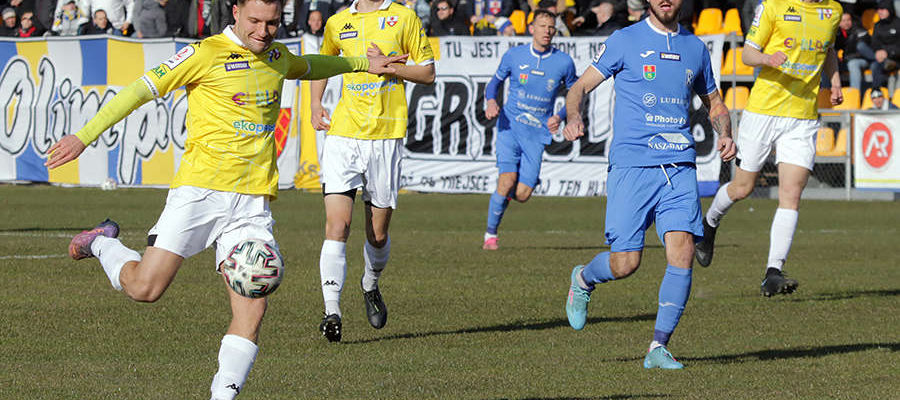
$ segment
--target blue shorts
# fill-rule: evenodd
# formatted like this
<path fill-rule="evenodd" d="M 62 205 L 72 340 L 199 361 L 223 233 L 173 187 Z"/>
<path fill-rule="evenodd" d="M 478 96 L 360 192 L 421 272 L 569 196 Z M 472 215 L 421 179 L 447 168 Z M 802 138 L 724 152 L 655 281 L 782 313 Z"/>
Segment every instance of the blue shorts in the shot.
<path fill-rule="evenodd" d="M 643 249 L 646 230 L 655 222 L 658 236 L 664 244 L 664 234 L 671 231 L 683 231 L 692 233 L 697 241 L 702 239 L 703 232 L 701 210 L 695 164 L 683 163 L 681 164 L 649 167 L 612 167 L 608 173 L 606 223 L 606 243 L 610 245 L 612 252 L 639 251 Z"/>
<path fill-rule="evenodd" d="M 518 133 L 513 130 L 500 130 L 496 140 L 497 167 L 500 173 L 506 173 L 513 172 L 518 174 L 518 182 L 534 188 L 539 180 L 542 157 L 545 145 L 538 140 L 528 138 L 528 133 Z"/>

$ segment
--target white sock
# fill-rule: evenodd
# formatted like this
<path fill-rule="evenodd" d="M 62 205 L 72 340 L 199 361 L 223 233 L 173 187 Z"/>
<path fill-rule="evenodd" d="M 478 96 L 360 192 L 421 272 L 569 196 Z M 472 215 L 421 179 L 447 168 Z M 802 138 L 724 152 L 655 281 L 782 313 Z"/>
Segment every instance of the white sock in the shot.
<path fill-rule="evenodd" d="M 706 215 L 707 223 L 713 227 L 718 227 L 721 219 L 728 211 L 734 203 L 727 194 L 727 187 L 729 186 L 730 182 L 721 186 L 718 190 Z"/>
<path fill-rule="evenodd" d="M 484 241 L 486 241 L 491 238 L 498 238 L 498 236 L 497 234 L 493 234 L 486 232 L 485 231 L 484 237 Z"/>
<path fill-rule="evenodd" d="M 798 222 L 798 211 L 789 209 L 778 208 L 773 219 L 770 234 L 770 245 L 767 268 L 775 268 L 781 270 L 788 254 L 792 243 L 792 239 Z"/>
<path fill-rule="evenodd" d="M 381 248 L 376 248 L 367 241 L 365 242 L 364 249 L 365 270 L 362 280 L 362 284 L 363 290 L 368 291 L 374 290 L 377 286 L 378 280 L 386 265 L 389 258 L 391 242 L 389 236 L 385 245 Z"/>
<path fill-rule="evenodd" d="M 648 352 L 653 350 L 658 347 L 662 347 L 663 345 L 657 341 L 655 340 L 653 341 L 652 341 L 649 347 Z"/>
<path fill-rule="evenodd" d="M 100 262 L 114 289 L 121 291 L 123 289 L 119 277 L 121 270 L 126 263 L 130 261 L 141 262 L 141 257 L 139 253 L 124 246 L 118 239 L 101 236 L 97 236 L 91 244 L 91 251 Z"/>
<path fill-rule="evenodd" d="M 219 368 L 213 379 L 210 390 L 212 400 L 232 400 L 240 392 L 255 361 L 258 351 L 258 346 L 248 339 L 232 334 L 228 334 L 223 337 L 218 357 Z"/>
<path fill-rule="evenodd" d="M 325 311 L 327 315 L 334 314 L 341 315 L 339 304 L 340 304 L 340 297 L 346 274 L 346 243 L 332 240 L 325 240 L 322 246 L 320 257 L 320 269 L 321 285 L 325 307 Z"/>

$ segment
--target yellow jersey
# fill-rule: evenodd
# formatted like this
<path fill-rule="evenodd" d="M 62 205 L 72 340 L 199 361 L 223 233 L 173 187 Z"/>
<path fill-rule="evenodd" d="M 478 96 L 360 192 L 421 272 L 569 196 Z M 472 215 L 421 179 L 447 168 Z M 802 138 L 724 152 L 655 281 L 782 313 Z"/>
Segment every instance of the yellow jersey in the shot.
<path fill-rule="evenodd" d="M 309 70 L 309 64 L 291 53 L 284 44 L 274 42 L 262 54 L 255 54 L 242 46 L 239 39 L 228 26 L 222 33 L 182 48 L 176 55 L 149 71 L 141 78 L 154 96 L 160 97 L 182 86 L 186 87 L 188 106 L 186 121 L 187 134 L 184 153 L 171 187 L 192 186 L 224 191 L 276 197 L 278 181 L 274 132 L 280 108 L 280 97 L 284 78 L 298 78 Z"/>
<path fill-rule="evenodd" d="M 385 0 L 378 10 L 366 13 L 357 12 L 357 0 L 347 9 L 328 18 L 320 51 L 323 55 L 365 56 L 368 47 L 374 42 L 385 55 L 409 54 L 409 59 L 419 65 L 427 65 L 434 62 L 433 53 L 418 17 L 413 11 L 389 0 Z M 340 100 L 331 117 L 331 127 L 328 134 L 361 139 L 387 139 L 402 138 L 406 136 L 408 114 L 404 83 L 395 76 L 379 76 L 363 72 L 344 74 Z"/>
<path fill-rule="evenodd" d="M 744 43 L 769 55 L 781 50 L 787 57 L 787 62 L 776 68 L 764 66 L 753 86 L 746 110 L 761 114 L 802 119 L 818 119 L 817 99 L 824 63 L 828 49 L 832 47 L 842 12 L 842 6 L 834 0 L 823 0 L 819 2 L 806 2 L 799 0 L 764 0 L 758 7 Z"/>

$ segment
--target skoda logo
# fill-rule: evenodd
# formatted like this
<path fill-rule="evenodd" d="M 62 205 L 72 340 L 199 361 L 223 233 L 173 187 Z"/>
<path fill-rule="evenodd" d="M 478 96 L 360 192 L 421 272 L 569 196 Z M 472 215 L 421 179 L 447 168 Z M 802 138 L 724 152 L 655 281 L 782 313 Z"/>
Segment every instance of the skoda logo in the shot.
<path fill-rule="evenodd" d="M 652 93 L 645 93 L 642 98 L 643 104 L 647 107 L 652 107 L 656 105 L 657 103 L 657 97 Z"/>

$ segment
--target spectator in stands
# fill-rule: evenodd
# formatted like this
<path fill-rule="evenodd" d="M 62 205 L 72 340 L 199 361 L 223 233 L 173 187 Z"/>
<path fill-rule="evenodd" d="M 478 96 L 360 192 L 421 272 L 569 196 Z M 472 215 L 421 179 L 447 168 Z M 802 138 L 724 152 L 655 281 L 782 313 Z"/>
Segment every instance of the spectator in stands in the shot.
<path fill-rule="evenodd" d="M 545 9 L 556 15 L 555 26 L 557 31 L 557 35 L 567 37 L 572 36 L 564 19 L 565 5 L 564 0 L 562 7 L 559 6 L 557 0 L 540 0 L 538 3 L 538 9 Z"/>
<path fill-rule="evenodd" d="M 580 29 L 577 33 L 581 35 L 598 36 L 609 36 L 615 31 L 624 27 L 615 14 L 615 6 L 611 0 L 592 0 L 589 7 L 590 17 L 581 16 L 577 17 L 573 20 L 573 25 L 585 27 L 587 29 Z M 589 28 L 593 25 L 593 29 Z"/>
<path fill-rule="evenodd" d="M 872 47 L 875 51 L 875 61 L 870 64 L 870 68 L 872 72 L 873 84 L 873 88 L 885 87 L 887 82 L 887 75 L 897 70 L 900 59 L 900 19 L 897 18 L 892 0 L 879 0 L 877 8 L 877 13 L 880 19 L 875 25 L 872 36 Z"/>
<path fill-rule="evenodd" d="M 35 25 L 35 19 L 33 11 L 28 10 L 23 13 L 20 18 L 19 28 L 18 28 L 16 36 L 24 38 L 29 37 L 37 37 L 42 36 L 45 30 L 41 27 Z"/>
<path fill-rule="evenodd" d="M 75 0 L 60 0 L 57 6 L 58 12 L 57 10 L 52 28 L 52 32 L 56 35 L 65 36 L 74 36 L 78 34 L 79 26 L 82 12 L 76 4 Z"/>
<path fill-rule="evenodd" d="M 17 18 L 15 10 L 11 7 L 3 8 L 2 15 L 3 23 L 0 29 L 0 36 L 5 37 L 15 37 L 17 33 Z"/>
<path fill-rule="evenodd" d="M 129 36 L 133 33 L 132 18 L 135 12 L 134 4 L 135 0 L 82 0 L 81 7 L 82 14 L 79 23 L 88 23 L 88 16 L 93 14 L 94 11 L 102 9 L 106 12 L 109 23 L 113 26 L 115 35 L 125 36 Z"/>
<path fill-rule="evenodd" d="M 451 0 L 435 0 L 432 4 L 432 23 L 430 27 L 429 35 L 437 37 L 459 35 L 457 36 L 470 35 L 468 27 L 463 19 L 458 16 L 455 6 Z"/>
<path fill-rule="evenodd" d="M 846 12 L 842 14 L 835 40 L 835 50 L 842 51 L 842 56 L 840 60 L 840 67 L 841 71 L 849 71 L 850 86 L 862 92 L 862 82 L 863 74 L 871 62 L 875 60 L 874 53 L 869 44 L 870 38 L 867 31 L 855 22 L 851 14 Z M 827 79 L 823 79 L 823 84 L 826 83 Z"/>
<path fill-rule="evenodd" d="M 225 27 L 234 23 L 234 19 L 232 10 L 237 1 L 233 0 L 204 0 L 202 13 L 208 30 L 205 34 L 212 35 L 221 33 Z"/>
<path fill-rule="evenodd" d="M 57 0 L 35 0 L 33 9 L 35 18 L 34 23 L 45 31 L 49 30 L 52 25 L 54 18 L 54 12 L 57 4 Z"/>
<path fill-rule="evenodd" d="M 497 30 L 494 24 L 497 17 L 509 17 L 513 10 L 513 0 L 469 0 L 470 8 L 468 13 L 470 22 L 474 27 L 474 34 L 477 36 L 490 36 L 497 35 Z"/>
<path fill-rule="evenodd" d="M 750 25 L 754 19 L 755 15 L 756 8 L 761 2 L 761 0 L 745 0 L 744 5 L 740 8 L 740 12 L 741 26 L 742 30 L 745 34 L 749 32 Z"/>
<path fill-rule="evenodd" d="M 630 25 L 643 19 L 647 14 L 644 0 L 627 0 L 627 25 Z"/>
<path fill-rule="evenodd" d="M 169 0 L 135 0 L 135 14 L 132 19 L 135 26 L 135 31 L 138 38 L 157 38 L 166 36 L 168 32 L 168 28 L 165 9 Z"/>
<path fill-rule="evenodd" d="M 196 7 L 191 14 L 192 3 L 196 3 L 196 0 L 169 0 L 164 9 L 167 28 L 166 37 L 179 37 L 188 36 L 190 16 L 195 20 L 197 19 Z"/>
<path fill-rule="evenodd" d="M 79 34 L 80 35 L 108 34 L 112 36 L 114 29 L 109 22 L 105 11 L 101 9 L 95 11 L 90 24 L 85 24 L 80 27 Z"/>
<path fill-rule="evenodd" d="M 431 6 L 428 0 L 393 0 L 396 2 L 407 7 L 415 12 L 420 19 L 423 28 L 427 32 L 430 25 L 430 20 Z"/>
<path fill-rule="evenodd" d="M 516 34 L 515 28 L 512 23 L 508 18 L 504 17 L 498 17 L 493 23 L 496 29 L 499 36 L 515 36 Z"/>
<path fill-rule="evenodd" d="M 872 106 L 869 110 L 900 110 L 896 105 L 891 102 L 887 101 L 883 93 L 878 89 L 873 89 L 871 93 Z"/>

